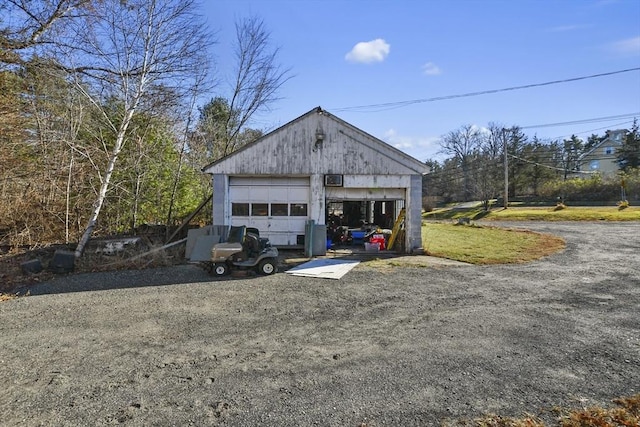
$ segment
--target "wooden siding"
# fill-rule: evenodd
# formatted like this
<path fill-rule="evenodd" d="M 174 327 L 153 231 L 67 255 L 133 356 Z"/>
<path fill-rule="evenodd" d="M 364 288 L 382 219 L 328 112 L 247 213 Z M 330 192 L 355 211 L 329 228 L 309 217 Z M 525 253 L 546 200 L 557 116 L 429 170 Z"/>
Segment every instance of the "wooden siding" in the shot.
<path fill-rule="evenodd" d="M 617 173 L 620 169 L 617 160 L 615 149 L 612 154 L 606 154 L 603 147 L 599 147 L 599 149 L 591 152 L 590 154 L 586 155 L 581 159 L 580 166 L 580 171 L 598 172 L 604 175 L 609 175 Z M 598 161 L 598 168 L 592 168 L 591 166 L 592 161 Z"/>
<path fill-rule="evenodd" d="M 282 184 L 288 181 L 288 186 L 303 180 L 309 184 L 309 203 L 308 218 L 319 224 L 325 224 L 325 209 L 327 200 L 404 200 L 403 205 L 407 206 L 405 226 L 405 250 L 410 253 L 421 250 L 421 225 L 422 175 L 430 170 L 425 164 L 361 130 L 318 108 L 311 111 L 226 157 L 202 169 L 213 176 L 213 223 L 228 225 L 231 221 L 229 183 L 250 183 L 256 180 L 267 180 L 272 185 Z M 328 174 L 343 175 L 342 187 L 325 187 L 324 178 Z M 322 134 L 323 138 L 316 138 L 318 133 Z"/>
<path fill-rule="evenodd" d="M 426 173 L 428 169 L 424 164 L 387 144 L 325 112 L 314 110 L 265 136 L 254 143 L 205 168 L 205 172 L 215 174 L 219 173 L 235 175 L 307 176 L 317 174 L 409 175 Z M 320 141 L 315 137 L 319 130 L 325 137 Z"/>

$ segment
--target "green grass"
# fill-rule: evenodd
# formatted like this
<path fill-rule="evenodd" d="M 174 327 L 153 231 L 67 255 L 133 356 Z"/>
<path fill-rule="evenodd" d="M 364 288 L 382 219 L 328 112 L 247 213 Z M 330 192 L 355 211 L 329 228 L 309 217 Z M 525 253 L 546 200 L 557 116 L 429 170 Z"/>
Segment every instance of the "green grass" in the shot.
<path fill-rule="evenodd" d="M 486 213 L 481 207 L 476 207 L 465 209 L 445 208 L 426 213 L 423 217 L 427 219 L 438 220 L 468 218 L 475 220 L 483 219 L 488 220 L 530 220 L 553 221 L 640 221 L 640 207 L 632 206 L 622 209 L 615 206 L 593 207 L 578 207 L 568 206 L 563 209 L 559 209 L 555 207 L 511 207 L 507 209 L 495 208 Z"/>
<path fill-rule="evenodd" d="M 475 264 L 497 264 L 520 263 L 532 261 L 562 250 L 565 246 L 565 242 L 559 237 L 522 230 L 512 230 L 487 226 L 465 225 L 458 225 L 450 223 L 428 223 L 422 227 L 422 236 L 424 251 L 429 255 Z"/>

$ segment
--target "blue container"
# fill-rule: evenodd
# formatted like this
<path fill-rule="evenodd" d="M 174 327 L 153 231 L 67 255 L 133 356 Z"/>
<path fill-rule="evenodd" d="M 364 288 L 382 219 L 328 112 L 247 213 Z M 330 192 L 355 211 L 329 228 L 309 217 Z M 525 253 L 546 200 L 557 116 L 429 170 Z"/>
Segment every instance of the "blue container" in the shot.
<path fill-rule="evenodd" d="M 356 239 L 361 240 L 363 240 L 365 236 L 366 232 L 364 231 L 352 231 L 351 233 L 354 240 Z"/>
<path fill-rule="evenodd" d="M 351 232 L 352 240 L 352 244 L 357 245 L 361 245 L 364 243 L 364 239 L 366 232 L 364 231 L 353 231 Z"/>

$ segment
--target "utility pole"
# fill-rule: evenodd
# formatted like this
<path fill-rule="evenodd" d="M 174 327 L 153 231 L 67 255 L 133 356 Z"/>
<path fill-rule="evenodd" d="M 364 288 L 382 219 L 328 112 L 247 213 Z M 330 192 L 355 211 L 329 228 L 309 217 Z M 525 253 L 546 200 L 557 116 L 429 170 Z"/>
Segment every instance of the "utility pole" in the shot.
<path fill-rule="evenodd" d="M 504 209 L 508 209 L 508 146 L 507 139 L 506 135 L 507 129 L 503 128 L 502 131 L 503 131 L 504 153 Z"/>

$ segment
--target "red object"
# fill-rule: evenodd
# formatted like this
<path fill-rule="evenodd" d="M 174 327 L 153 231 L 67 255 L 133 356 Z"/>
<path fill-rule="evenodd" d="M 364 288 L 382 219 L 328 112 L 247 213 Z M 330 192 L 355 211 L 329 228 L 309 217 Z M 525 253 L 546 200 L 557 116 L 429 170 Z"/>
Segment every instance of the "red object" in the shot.
<path fill-rule="evenodd" d="M 381 250 L 385 250 L 385 238 L 383 234 L 373 234 L 369 240 L 370 243 L 373 244 L 378 243 L 379 245 L 379 249 Z"/>

